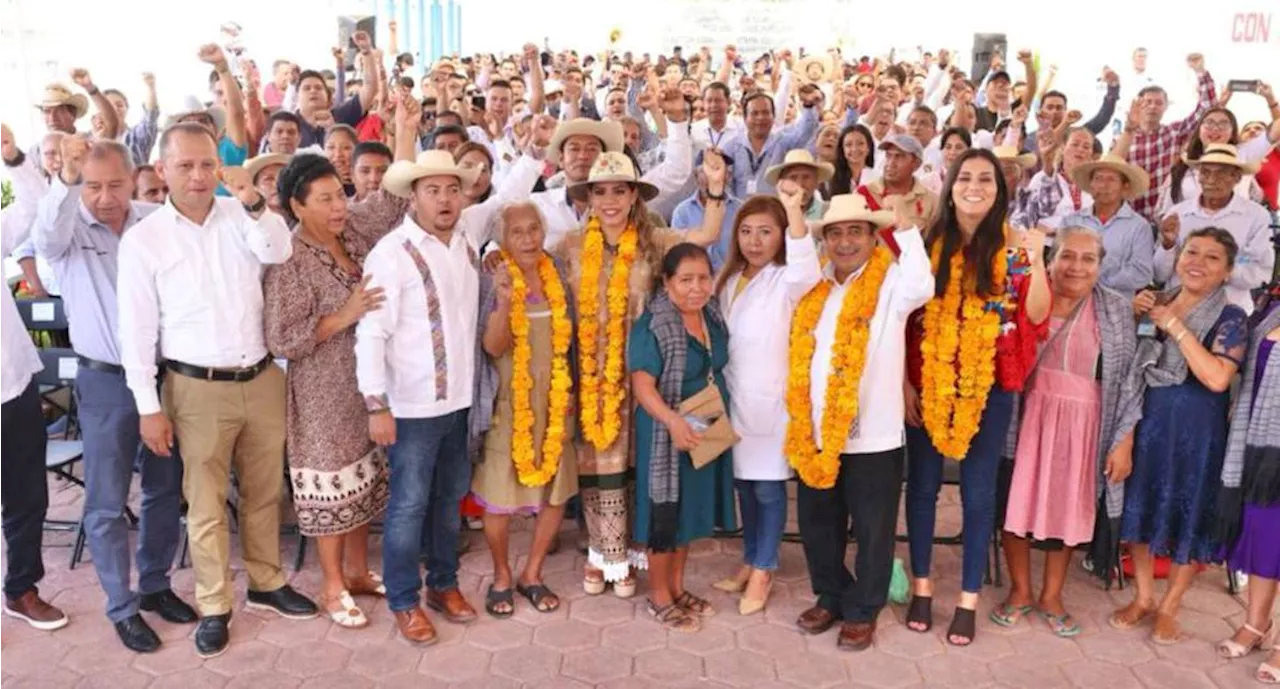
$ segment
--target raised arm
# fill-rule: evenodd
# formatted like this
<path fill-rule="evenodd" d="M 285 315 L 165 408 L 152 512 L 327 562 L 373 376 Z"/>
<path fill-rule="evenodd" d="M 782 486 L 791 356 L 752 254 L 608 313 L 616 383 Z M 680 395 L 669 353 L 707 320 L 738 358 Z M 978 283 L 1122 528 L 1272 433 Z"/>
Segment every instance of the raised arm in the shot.
<path fill-rule="evenodd" d="M 73 243 L 75 223 L 79 208 L 81 171 L 88 149 L 88 142 L 79 137 L 64 137 L 61 142 L 63 161 L 63 167 L 60 175 L 52 180 L 49 191 L 38 203 L 36 219 L 32 229 L 31 239 L 37 253 L 52 261 L 61 260 L 70 250 Z"/>
<path fill-rule="evenodd" d="M 545 106 L 545 80 L 543 70 L 539 58 L 539 52 L 537 46 L 532 43 L 526 43 L 523 47 L 524 62 L 529 76 L 529 104 L 530 112 L 537 114 L 544 112 Z"/>
<path fill-rule="evenodd" d="M 797 303 L 822 279 L 821 265 L 817 250 L 817 244 L 811 236 L 803 207 L 803 190 L 792 180 L 780 180 L 777 191 L 785 209 L 788 223 L 787 233 L 784 239 L 787 260 L 783 278 L 788 299 L 793 304 Z"/>
<path fill-rule="evenodd" d="M 1103 78 L 1108 87 L 1100 108 L 1097 114 L 1083 125 L 1087 130 L 1096 135 L 1105 129 L 1110 123 L 1114 115 L 1120 92 L 1120 85 L 1118 75 L 1108 67 L 1104 72 Z"/>
<path fill-rule="evenodd" d="M 262 196 L 254 187 L 247 171 L 239 166 L 220 167 L 218 174 L 219 180 L 244 207 L 245 214 L 240 226 L 250 252 L 264 265 L 284 263 L 292 253 L 292 236 L 282 217 L 266 209 L 264 204 L 261 210 L 250 212 L 248 208 L 258 205 L 262 200 Z"/>
<path fill-rule="evenodd" d="M 223 50 L 216 44 L 209 43 L 200 47 L 198 54 L 200 60 L 213 66 L 218 75 L 224 91 L 227 106 L 226 135 L 238 147 L 246 147 L 248 142 L 243 95 L 239 85 L 231 72 Z"/>
<path fill-rule="evenodd" d="M 662 103 L 670 123 L 664 161 L 652 170 L 645 173 L 642 179 L 659 187 L 659 196 L 653 203 L 659 203 L 663 200 L 671 200 L 672 196 L 682 191 L 692 171 L 693 154 L 688 125 L 686 103 L 677 88 L 667 90 Z"/>
<path fill-rule="evenodd" d="M 1036 96 L 1039 83 L 1037 70 L 1035 68 L 1033 55 L 1030 50 L 1019 50 L 1017 57 L 1024 67 L 1025 93 L 1023 100 L 1023 104 L 1030 107 L 1035 96 Z"/>
<path fill-rule="evenodd" d="M 702 169 L 707 178 L 707 198 L 702 227 L 683 234 L 684 240 L 703 247 L 712 246 L 719 241 L 724 218 L 727 211 L 727 166 L 718 152 L 713 149 L 709 149 L 704 153 Z"/>
<path fill-rule="evenodd" d="M 724 54 L 724 59 L 716 74 L 716 81 L 728 85 L 730 80 L 737 56 L 736 47 L 731 44 L 725 47 Z"/>
<path fill-rule="evenodd" d="M 1198 97 L 1196 106 L 1192 113 L 1185 118 L 1170 125 L 1175 137 L 1177 149 L 1181 149 L 1194 133 L 1205 113 L 1214 105 L 1215 95 L 1215 86 L 1212 78 L 1205 67 L 1203 54 L 1193 53 L 1187 57 L 1187 64 L 1197 76 L 1197 85 Z"/>
<path fill-rule="evenodd" d="M 96 107 L 100 116 L 103 120 L 105 137 L 109 140 L 115 140 L 123 130 L 123 125 L 113 105 L 97 87 L 93 82 L 88 70 L 83 68 L 76 68 L 71 71 L 70 75 L 73 83 L 85 90 Z"/>

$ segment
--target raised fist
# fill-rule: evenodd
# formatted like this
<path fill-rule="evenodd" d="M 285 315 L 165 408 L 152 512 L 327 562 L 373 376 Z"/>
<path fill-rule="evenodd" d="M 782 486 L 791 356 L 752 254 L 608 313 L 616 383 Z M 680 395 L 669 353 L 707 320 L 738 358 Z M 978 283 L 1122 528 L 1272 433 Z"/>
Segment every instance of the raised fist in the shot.
<path fill-rule="evenodd" d="M 83 68 L 76 68 L 71 70 L 70 76 L 73 82 L 78 86 L 87 91 L 93 90 L 93 83 L 89 71 Z"/>

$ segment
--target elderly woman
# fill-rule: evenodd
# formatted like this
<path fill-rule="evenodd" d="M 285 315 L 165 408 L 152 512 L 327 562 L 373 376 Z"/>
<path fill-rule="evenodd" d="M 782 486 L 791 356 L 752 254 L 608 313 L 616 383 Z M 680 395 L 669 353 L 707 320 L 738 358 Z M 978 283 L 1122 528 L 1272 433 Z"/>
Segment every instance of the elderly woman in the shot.
<path fill-rule="evenodd" d="M 628 361 L 636 402 L 636 500 L 633 541 L 648 546 L 649 586 L 648 613 L 668 629 L 681 632 L 694 632 L 701 628 L 700 617 L 710 614 L 710 605 L 685 589 L 684 573 L 691 541 L 711 536 L 715 528 L 733 528 L 731 438 L 723 443 L 723 452 L 696 466 L 690 453 L 698 449 L 717 423 L 728 424 L 725 412 L 729 397 L 722 371 L 729 361 L 728 331 L 713 298 L 713 278 L 710 258 L 702 247 L 685 243 L 670 249 L 662 263 L 663 287 L 631 329 L 628 345 Z M 682 402 L 709 393 L 721 399 L 720 418 L 703 418 L 682 412 Z"/>
<path fill-rule="evenodd" d="M 351 597 L 357 594 L 383 595 L 381 579 L 369 569 L 367 543 L 369 523 L 383 511 L 389 497 L 386 459 L 368 437 L 365 403 L 356 386 L 355 325 L 365 313 L 381 308 L 381 289 L 367 289 L 361 266 L 375 243 L 401 221 L 408 204 L 380 191 L 350 208 L 338 173 L 327 159 L 315 154 L 298 155 L 281 171 L 277 186 L 287 221 L 296 226 L 290 260 L 266 270 L 264 289 L 265 340 L 271 352 L 288 360 L 287 439 L 289 469 L 300 533 L 316 539 L 323 576 L 320 604 L 333 621 L 343 627 L 365 627 L 369 621 Z M 412 159 L 416 112 L 396 120 L 402 145 L 396 150 L 401 159 Z"/>
<path fill-rule="evenodd" d="M 557 610 L 561 600 L 542 583 L 542 567 L 562 519 L 566 502 L 578 492 L 572 399 L 571 357 L 574 315 L 562 269 L 543 249 L 545 222 L 534 204 L 524 201 L 504 207 L 498 214 L 497 232 L 503 263 L 494 273 L 481 275 L 479 325 L 483 355 L 480 360 L 477 396 L 469 418 L 473 440 L 482 439 L 483 449 L 473 474 L 471 491 L 483 510 L 484 531 L 494 563 L 493 579 L 485 598 L 485 610 L 495 618 L 509 618 L 514 612 L 513 588 L 541 613 Z M 521 576 L 514 582 L 508 556 L 508 527 L 512 514 L 537 514 L 532 545 Z"/>
<path fill-rule="evenodd" d="M 1115 418 L 1121 384 L 1127 375 L 1136 345 L 1129 300 L 1097 284 L 1105 250 L 1097 231 L 1073 226 L 1060 232 L 1049 269 L 1052 300 L 1048 341 L 1040 346 L 1038 359 L 1025 388 L 1003 539 L 1012 584 L 1008 598 L 989 615 L 992 622 L 1009 628 L 1035 609 L 1058 637 L 1076 636 L 1082 628 L 1064 608 L 1062 594 L 1073 548 L 1093 540 L 1097 519 L 1118 519 L 1123 501 L 1123 481 L 1129 473 L 1128 457 L 1107 461 L 1119 439 L 1115 437 Z M 1029 554 L 1033 545 L 1047 551 L 1040 599 L 1033 597 Z M 1100 496 L 1105 495 L 1106 514 L 1096 514 Z"/>
<path fill-rule="evenodd" d="M 1128 544 L 1135 568 L 1133 602 L 1111 615 L 1109 624 L 1118 629 L 1132 628 L 1154 615 L 1153 642 L 1166 646 L 1182 640 L 1177 618 L 1181 598 L 1192 584 L 1198 564 L 1220 561 L 1222 544 L 1217 534 L 1217 506 L 1227 441 L 1229 388 L 1247 352 L 1248 330 L 1245 311 L 1229 302 L 1225 290 L 1238 250 L 1231 234 L 1219 228 L 1205 228 L 1191 233 L 1181 250 L 1175 270 L 1181 286 L 1158 293 L 1143 291 L 1134 298 L 1133 310 L 1140 319 L 1138 345 L 1133 370 L 1124 388 L 1118 431 L 1124 438 L 1114 451 L 1119 457 L 1131 453 L 1133 470 L 1127 484 L 1119 537 Z M 1173 562 L 1164 596 L 1157 606 L 1154 589 L 1153 556 L 1168 556 Z"/>
<path fill-rule="evenodd" d="M 1280 291 L 1273 283 L 1271 295 L 1255 314 L 1253 332 L 1232 416 L 1226 457 L 1221 478 L 1225 490 L 1219 508 L 1220 519 L 1231 537 L 1227 541 L 1228 561 L 1232 570 L 1249 574 L 1248 612 L 1244 623 L 1232 638 L 1222 641 L 1218 646 L 1219 656 L 1230 659 L 1241 658 L 1255 650 L 1274 648 L 1279 625 L 1271 618 L 1280 572 L 1280 467 L 1280 374 L 1280 299 Z M 1276 648 L 1266 662 L 1261 663 L 1255 674 L 1258 681 L 1269 684 L 1280 684 L 1280 648 Z"/>
<path fill-rule="evenodd" d="M 637 585 L 631 569 L 646 567 L 645 551 L 631 547 L 627 474 L 634 463 L 632 435 L 632 386 L 626 363 L 627 334 L 651 298 L 667 249 L 685 241 L 708 247 L 718 241 L 725 208 L 726 167 L 720 154 L 704 155 L 703 171 L 708 181 L 708 201 L 702 229 L 679 232 L 654 226 L 645 202 L 657 196 L 658 188 L 640 180 L 631 159 L 619 152 L 605 151 L 598 155 L 585 180 L 568 188 L 569 198 L 587 202 L 590 213 L 583 228 L 565 237 L 555 248 L 558 257 L 568 266 L 575 310 L 579 317 L 576 356 L 580 376 L 577 405 L 583 442 L 577 447 L 580 489 L 589 535 L 588 557 L 584 573 L 584 591 L 597 596 L 611 583 L 617 597 L 633 597 Z M 681 605 L 701 615 L 712 611 L 707 601 L 691 596 Z"/>

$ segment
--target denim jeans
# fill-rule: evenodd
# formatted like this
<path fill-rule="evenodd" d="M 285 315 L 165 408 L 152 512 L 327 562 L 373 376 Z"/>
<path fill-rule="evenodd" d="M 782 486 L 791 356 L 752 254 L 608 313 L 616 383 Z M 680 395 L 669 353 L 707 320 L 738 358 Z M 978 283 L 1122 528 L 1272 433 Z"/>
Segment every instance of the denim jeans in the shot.
<path fill-rule="evenodd" d="M 776 570 L 778 566 L 779 549 L 786 521 L 787 499 L 785 481 L 760 481 L 734 480 L 738 495 L 743 525 L 743 563 L 759 570 Z"/>
<path fill-rule="evenodd" d="M 396 441 L 388 450 L 390 473 L 390 497 L 384 524 L 383 547 L 383 570 L 389 607 L 396 612 L 410 610 L 419 604 L 423 582 L 420 560 L 424 528 L 429 532 L 426 586 L 438 592 L 457 587 L 458 556 L 457 547 L 461 523 L 460 504 L 470 485 L 471 467 L 467 451 L 467 408 L 440 417 L 396 419 Z"/>
<path fill-rule="evenodd" d="M 980 592 L 995 527 L 997 475 L 1013 410 L 1014 394 L 993 387 L 990 393 L 976 434 L 965 457 L 960 463 L 960 485 L 963 519 L 962 568 L 962 591 Z M 907 426 L 908 472 L 905 505 L 912 573 L 915 578 L 926 578 L 930 572 L 938 493 L 942 484 L 943 459 L 923 429 Z"/>
<path fill-rule="evenodd" d="M 48 494 L 45 461 L 47 437 L 37 385 L 33 380 L 20 395 L 3 403 L 0 415 L 0 444 L 2 451 L 0 481 L 4 539 L 7 548 L 4 593 L 11 601 L 34 589 L 44 575 L 42 552 L 43 527 L 48 505 Z"/>
<path fill-rule="evenodd" d="M 83 520 L 88 545 L 101 586 L 107 595 L 107 617 L 115 623 L 137 614 L 139 595 L 160 592 L 170 588 L 169 572 L 179 541 L 182 468 L 180 456 L 158 457 L 141 445 L 138 413 L 124 375 L 80 367 L 76 380 L 76 393 L 84 445 L 85 500 Z M 142 496 L 137 549 L 138 593 L 130 589 L 131 564 L 128 523 L 124 513 L 135 463 L 140 467 Z"/>

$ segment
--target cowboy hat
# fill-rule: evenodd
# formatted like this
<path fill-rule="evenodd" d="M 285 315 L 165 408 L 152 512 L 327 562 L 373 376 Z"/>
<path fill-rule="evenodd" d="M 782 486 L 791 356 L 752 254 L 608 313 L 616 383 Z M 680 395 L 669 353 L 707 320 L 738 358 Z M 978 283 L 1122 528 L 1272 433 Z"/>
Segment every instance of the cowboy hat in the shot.
<path fill-rule="evenodd" d="M 615 121 L 599 121 L 586 118 L 577 118 L 559 124 L 548 146 L 546 153 L 547 160 L 553 164 L 559 164 L 562 147 L 571 136 L 593 136 L 602 142 L 605 152 L 618 152 L 624 149 L 624 132 L 621 124 Z"/>
<path fill-rule="evenodd" d="M 834 167 L 826 162 L 816 161 L 809 151 L 804 149 L 794 149 L 787 152 L 783 162 L 766 170 L 765 181 L 775 186 L 779 178 L 788 167 L 807 167 L 817 172 L 819 184 L 828 181 L 834 175 Z"/>
<path fill-rule="evenodd" d="M 383 178 L 383 187 L 394 196 L 407 199 L 412 198 L 414 182 L 420 178 L 434 176 L 452 176 L 458 178 L 461 183 L 468 187 L 473 184 L 477 176 L 477 170 L 462 168 L 456 165 L 452 155 L 443 150 L 431 150 L 420 153 L 415 161 L 397 161 L 390 166 Z"/>
<path fill-rule="evenodd" d="M 993 155 L 998 159 L 1002 161 L 1010 160 L 1016 162 L 1023 170 L 1033 168 L 1037 162 L 1037 156 L 1031 153 L 1021 153 L 1016 147 L 1010 146 L 997 146 L 991 149 Z"/>
<path fill-rule="evenodd" d="M 830 60 L 829 56 L 823 55 L 809 55 L 798 61 L 795 71 L 804 83 L 815 83 L 829 81 L 831 70 Z M 820 74 L 816 79 L 809 76 L 809 68 L 816 67 L 820 69 Z"/>
<path fill-rule="evenodd" d="M 868 222 L 878 229 L 892 225 L 895 217 L 891 211 L 872 211 L 867 205 L 866 200 L 861 194 L 855 193 L 835 195 L 831 198 L 826 211 L 822 218 L 816 225 L 816 230 L 820 232 L 830 225 L 845 222 Z"/>
<path fill-rule="evenodd" d="M 70 106 L 74 111 L 76 120 L 82 117 L 87 113 L 89 107 L 88 98 L 82 94 L 74 94 L 64 85 L 60 83 L 51 83 L 45 87 L 44 93 L 37 107 L 41 110 L 63 106 Z"/>
<path fill-rule="evenodd" d="M 165 127 L 166 129 L 190 117 L 203 115 L 208 117 L 213 121 L 216 137 L 225 129 L 226 114 L 222 107 L 216 106 L 206 107 L 194 96 L 187 96 L 184 100 L 183 109 L 169 116 L 166 121 Z"/>
<path fill-rule="evenodd" d="M 1146 194 L 1150 187 L 1150 177 L 1146 171 L 1109 152 L 1098 160 L 1085 163 L 1076 166 L 1072 173 L 1072 178 L 1076 185 L 1083 189 L 1088 189 L 1090 180 L 1094 172 L 1100 169 L 1108 169 L 1116 172 L 1129 181 L 1129 187 L 1125 194 L 1125 198 L 1130 200 Z"/>
<path fill-rule="evenodd" d="M 258 175 L 266 168 L 275 165 L 279 165 L 283 166 L 288 164 L 292 158 L 292 154 L 276 154 L 272 153 L 259 155 L 246 161 L 243 166 L 253 183 L 256 184 Z"/>
<path fill-rule="evenodd" d="M 631 160 L 625 153 L 614 151 L 607 151 L 600 154 L 591 168 L 587 180 L 569 185 L 566 193 L 575 200 L 585 200 L 591 185 L 599 183 L 624 182 L 635 186 L 641 199 L 647 201 L 657 196 L 659 192 L 658 187 L 639 179 Z"/>
<path fill-rule="evenodd" d="M 1199 159 L 1191 159 L 1184 154 L 1183 160 L 1188 166 L 1195 167 L 1204 164 L 1216 164 L 1232 166 L 1238 168 L 1245 174 L 1255 174 L 1261 166 L 1256 162 L 1247 162 L 1239 159 L 1237 147 L 1229 144 L 1208 144 Z"/>
<path fill-rule="evenodd" d="M 549 95 L 557 93 L 563 94 L 564 89 L 562 84 L 559 80 L 549 79 L 544 83 L 544 95 Z"/>

